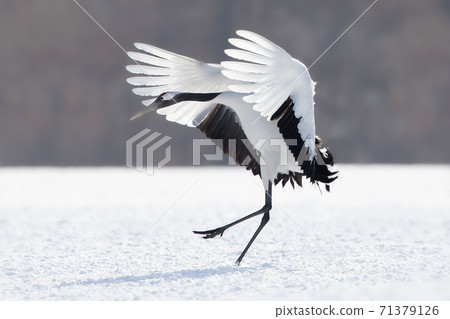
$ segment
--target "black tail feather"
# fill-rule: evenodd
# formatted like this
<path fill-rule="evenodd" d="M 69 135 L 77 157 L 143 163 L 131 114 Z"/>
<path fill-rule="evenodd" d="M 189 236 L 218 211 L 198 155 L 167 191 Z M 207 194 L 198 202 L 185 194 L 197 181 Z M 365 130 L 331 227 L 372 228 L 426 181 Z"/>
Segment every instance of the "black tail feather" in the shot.
<path fill-rule="evenodd" d="M 337 175 L 338 171 L 331 169 L 334 163 L 334 159 L 332 153 L 326 148 L 317 149 L 318 151 L 314 158 L 310 161 L 304 161 L 301 166 L 305 176 L 310 179 L 311 183 L 315 183 L 320 182 L 327 184 L 325 187 L 327 191 L 331 190 L 328 184 L 332 182 L 337 179 Z M 317 159 L 317 154 L 321 157 Z"/>

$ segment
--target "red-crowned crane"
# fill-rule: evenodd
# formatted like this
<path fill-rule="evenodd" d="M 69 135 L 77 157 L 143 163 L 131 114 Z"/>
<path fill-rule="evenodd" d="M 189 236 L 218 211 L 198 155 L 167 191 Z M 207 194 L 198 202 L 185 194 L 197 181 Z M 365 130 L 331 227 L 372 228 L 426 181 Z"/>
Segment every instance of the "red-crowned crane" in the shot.
<path fill-rule="evenodd" d="M 129 57 L 139 64 L 126 66 L 128 71 L 137 75 L 126 80 L 135 87 L 133 93 L 150 98 L 143 101 L 145 108 L 135 115 L 132 120 L 154 109 L 158 114 L 165 115 L 167 120 L 198 128 L 238 163 L 247 167 L 253 174 L 261 177 L 265 191 L 265 205 L 255 212 L 224 226 L 204 231 L 193 231 L 205 238 L 213 238 L 224 233 L 229 228 L 252 217 L 263 214 L 261 223 L 236 262 L 239 265 L 252 243 L 269 220 L 269 213 L 272 207 L 272 183 L 276 184 L 281 181 L 283 186 L 289 181 L 302 187 L 302 175 L 310 179 L 311 183 L 324 183 L 328 191 L 329 184 L 337 178 L 337 172 L 333 167 L 333 156 L 327 148 L 320 148 L 321 140 L 316 136 L 313 101 L 315 82 L 313 82 L 305 65 L 290 56 L 285 50 L 261 36 L 252 32 L 240 30 L 235 33 L 241 38 L 232 38 L 228 41 L 236 48 L 224 50 L 226 54 L 235 60 L 212 64 L 206 63 L 149 45 L 135 42 L 135 47 L 144 52 L 128 52 Z"/>

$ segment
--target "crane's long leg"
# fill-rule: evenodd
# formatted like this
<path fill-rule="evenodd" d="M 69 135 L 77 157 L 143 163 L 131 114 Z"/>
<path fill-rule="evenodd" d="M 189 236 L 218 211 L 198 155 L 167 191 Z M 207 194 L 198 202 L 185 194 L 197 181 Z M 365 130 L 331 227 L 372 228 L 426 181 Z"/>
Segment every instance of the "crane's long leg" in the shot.
<path fill-rule="evenodd" d="M 272 207 L 272 184 L 270 181 L 268 184 L 268 188 L 265 194 L 265 205 L 259 210 L 235 221 L 231 223 L 215 229 L 203 231 L 192 231 L 196 234 L 204 235 L 203 238 L 207 239 L 215 237 L 219 235 L 222 236 L 225 230 L 246 220 L 261 214 L 264 214 L 260 224 L 258 228 L 241 254 L 236 262 L 238 266 L 248 250 L 262 229 L 267 223 L 269 221 L 270 217 L 269 213 Z"/>
<path fill-rule="evenodd" d="M 239 266 L 246 253 L 260 232 L 268 222 L 270 220 L 269 211 L 267 211 L 263 216 L 263 217 L 259 226 L 247 245 L 239 257 L 236 261 L 236 265 L 238 265 Z"/>
<path fill-rule="evenodd" d="M 261 208 L 261 209 L 244 217 L 233 222 L 229 224 L 219 227 L 215 229 L 203 231 L 192 231 L 196 234 L 204 235 L 203 238 L 206 239 L 213 238 L 219 235 L 223 236 L 224 231 L 231 227 L 240 223 L 246 220 L 261 214 L 264 214 L 270 210 L 270 208 L 265 205 Z"/>

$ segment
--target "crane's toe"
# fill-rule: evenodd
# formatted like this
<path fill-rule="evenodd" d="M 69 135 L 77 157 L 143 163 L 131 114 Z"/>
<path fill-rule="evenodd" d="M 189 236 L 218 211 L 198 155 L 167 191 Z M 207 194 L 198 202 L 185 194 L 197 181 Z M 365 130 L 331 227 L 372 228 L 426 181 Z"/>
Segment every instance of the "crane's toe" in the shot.
<path fill-rule="evenodd" d="M 200 231 L 192 231 L 196 234 L 205 235 L 201 237 L 205 239 L 213 238 L 219 235 L 222 237 L 224 232 L 227 229 L 223 227 L 220 227 L 212 230 Z"/>

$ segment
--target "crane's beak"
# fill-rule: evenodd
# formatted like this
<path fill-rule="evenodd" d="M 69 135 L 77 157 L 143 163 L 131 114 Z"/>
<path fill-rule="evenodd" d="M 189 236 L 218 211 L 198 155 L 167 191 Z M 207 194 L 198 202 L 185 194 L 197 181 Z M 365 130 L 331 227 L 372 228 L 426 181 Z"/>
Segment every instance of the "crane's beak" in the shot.
<path fill-rule="evenodd" d="M 138 118 L 147 113 L 157 109 L 157 104 L 158 103 L 154 102 L 153 103 L 147 106 L 142 110 L 137 113 L 131 118 L 130 117 L 130 121 L 134 120 L 134 119 Z"/>

